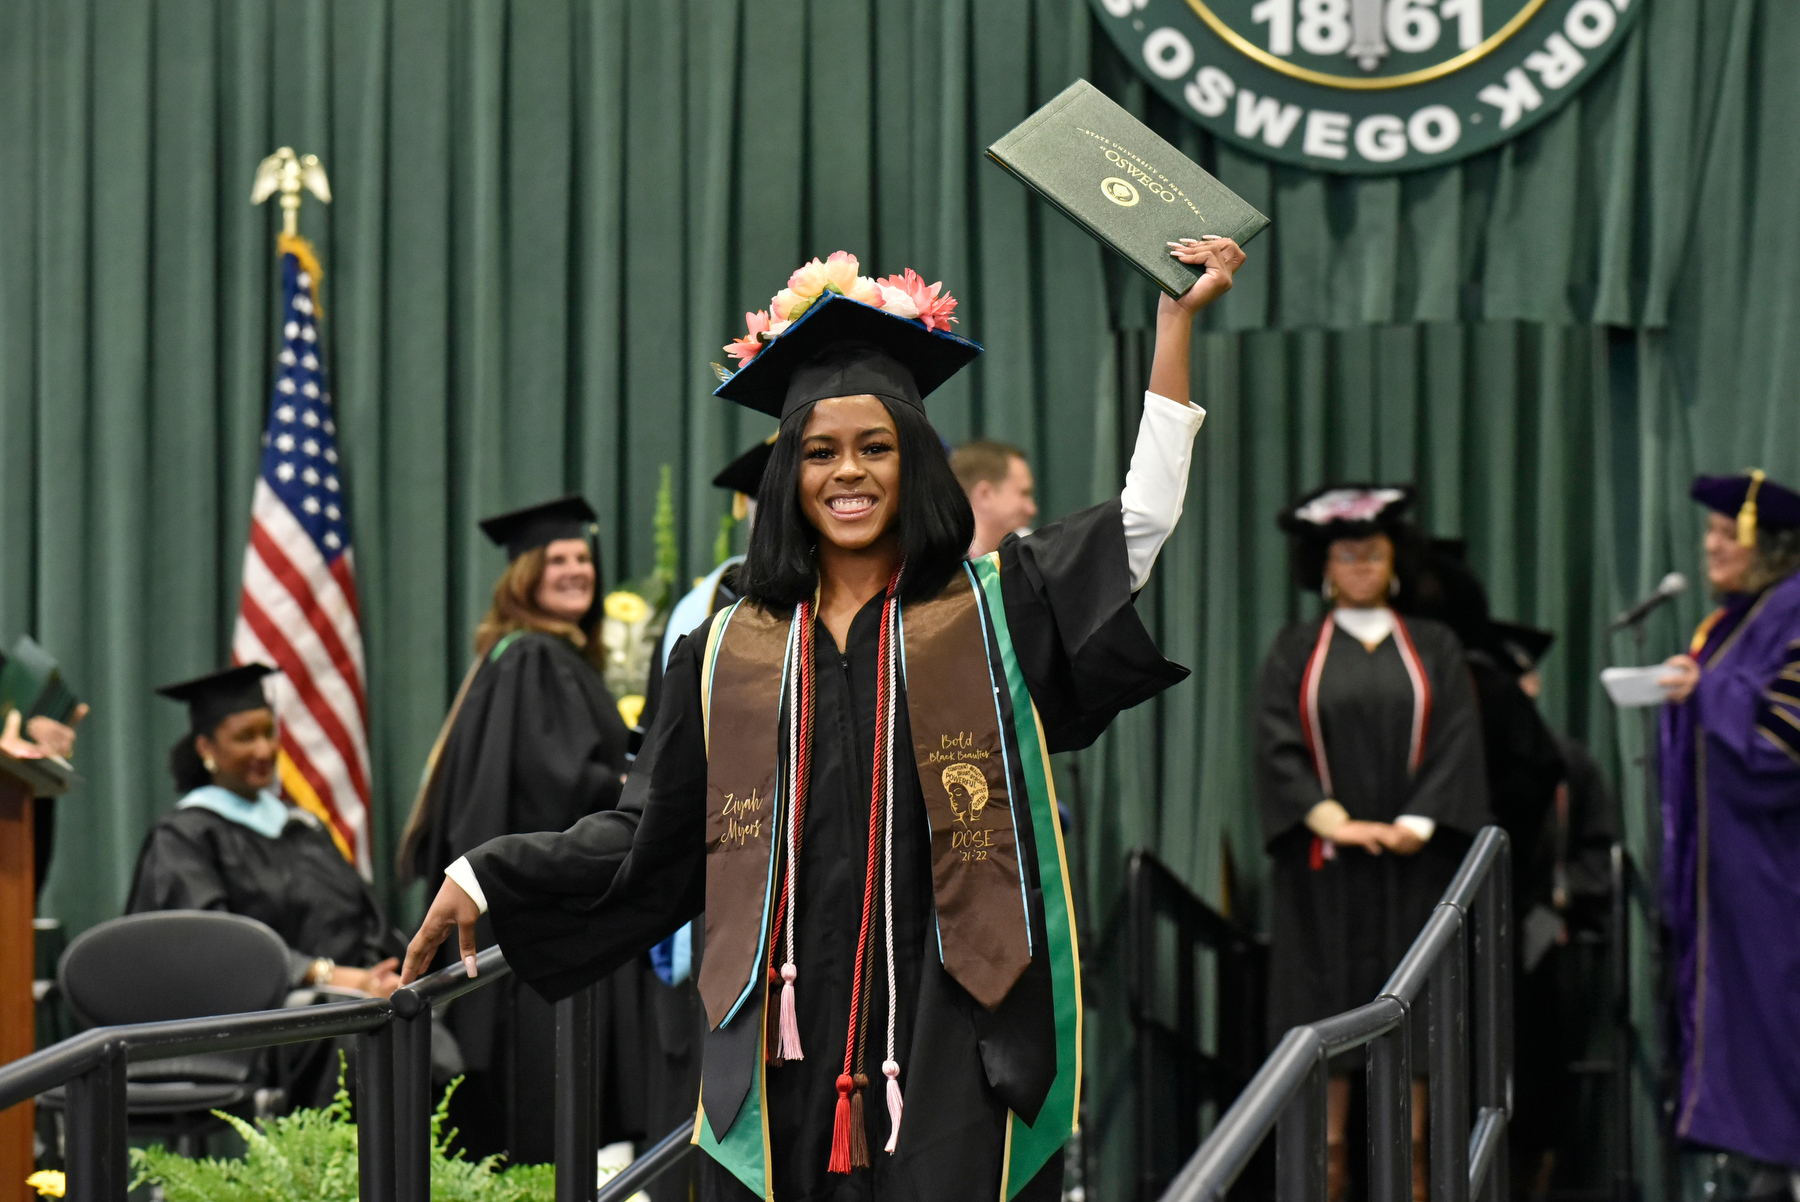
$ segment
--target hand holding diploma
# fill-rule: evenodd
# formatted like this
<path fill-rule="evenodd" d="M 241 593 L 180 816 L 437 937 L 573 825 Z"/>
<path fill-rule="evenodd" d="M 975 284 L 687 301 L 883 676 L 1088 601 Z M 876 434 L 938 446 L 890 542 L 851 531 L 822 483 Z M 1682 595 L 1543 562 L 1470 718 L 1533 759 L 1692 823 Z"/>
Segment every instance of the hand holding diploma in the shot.
<path fill-rule="evenodd" d="M 1204 239 L 1185 238 L 1169 243 L 1169 254 L 1186 265 L 1204 268 L 1201 277 L 1179 299 L 1163 294 L 1159 299 L 1156 342 L 1149 383 L 1149 392 L 1189 405 L 1189 363 L 1192 316 L 1232 288 L 1234 272 L 1245 262 L 1245 252 L 1230 238 L 1209 237 Z"/>

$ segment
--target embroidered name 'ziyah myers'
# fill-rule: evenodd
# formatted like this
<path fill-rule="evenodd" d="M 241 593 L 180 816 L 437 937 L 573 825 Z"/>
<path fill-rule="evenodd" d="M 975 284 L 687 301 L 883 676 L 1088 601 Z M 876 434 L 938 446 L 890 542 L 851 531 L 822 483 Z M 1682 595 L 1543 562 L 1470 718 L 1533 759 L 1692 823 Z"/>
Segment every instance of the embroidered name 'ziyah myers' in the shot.
<path fill-rule="evenodd" d="M 764 924 L 773 846 L 782 672 L 790 623 L 751 605 L 740 604 L 719 621 L 729 623 L 715 641 L 729 640 L 729 652 L 712 656 L 710 693 L 706 811 L 707 859 L 706 949 L 698 983 L 710 1027 L 716 1029 L 732 1012 L 750 982 L 764 946 Z"/>
<path fill-rule="evenodd" d="M 931 827 L 931 858 L 939 937 L 946 971 L 990 1011 L 998 1006 L 1030 962 L 1030 945 L 1003 736 L 989 670 L 982 614 L 971 582 L 959 572 L 945 592 L 930 601 L 908 605 L 903 611 L 908 715 L 920 782 Z"/>

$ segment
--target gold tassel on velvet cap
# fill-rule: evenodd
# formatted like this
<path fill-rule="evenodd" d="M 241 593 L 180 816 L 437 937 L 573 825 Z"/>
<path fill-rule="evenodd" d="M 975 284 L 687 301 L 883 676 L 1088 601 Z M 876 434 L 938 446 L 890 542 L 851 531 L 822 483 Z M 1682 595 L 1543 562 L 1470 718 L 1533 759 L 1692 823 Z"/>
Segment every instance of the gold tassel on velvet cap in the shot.
<path fill-rule="evenodd" d="M 1746 548 L 1755 548 L 1757 539 L 1757 494 L 1765 476 L 1764 470 L 1753 468 L 1748 471 L 1750 479 L 1744 503 L 1740 508 L 1737 517 L 1737 538 L 1740 545 Z"/>

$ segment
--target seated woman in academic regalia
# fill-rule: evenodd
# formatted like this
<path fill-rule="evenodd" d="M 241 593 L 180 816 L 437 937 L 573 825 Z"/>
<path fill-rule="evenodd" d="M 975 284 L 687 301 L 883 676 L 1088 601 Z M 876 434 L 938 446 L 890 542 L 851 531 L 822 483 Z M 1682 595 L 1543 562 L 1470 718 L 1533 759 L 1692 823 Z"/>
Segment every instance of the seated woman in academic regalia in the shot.
<path fill-rule="evenodd" d="M 218 910 L 255 918 L 272 928 L 289 946 L 292 986 L 331 985 L 385 997 L 396 988 L 399 941 L 366 883 L 342 853 L 321 820 L 303 809 L 286 805 L 273 790 L 277 751 L 275 718 L 261 681 L 274 670 L 253 663 L 161 688 L 158 694 L 188 704 L 191 729 L 171 748 L 170 767 L 180 801 L 154 824 L 141 847 L 127 903 L 127 913 L 162 910 Z"/>
<path fill-rule="evenodd" d="M 1322 488 L 1279 517 L 1289 536 L 1297 585 L 1321 592 L 1329 609 L 1324 618 L 1294 623 L 1279 633 L 1261 671 L 1256 716 L 1258 791 L 1265 844 L 1272 861 L 1270 1035 L 1372 1002 L 1422 927 L 1489 813 L 1481 728 L 1462 646 L 1447 625 L 1395 612 L 1408 608 L 1407 575 L 1396 568 L 1397 549 L 1413 550 L 1422 540 L 1401 521 L 1413 490 L 1356 486 Z M 1340 1199 L 1347 1183 L 1350 1076 L 1333 1075 L 1328 1096 L 1329 1196 Z M 1415 1083 L 1414 1156 L 1423 1158 L 1423 1081 Z M 1335 1075 L 1359 1067 L 1355 1055 L 1333 1059 Z M 1423 1042 L 1415 1043 L 1414 1066 L 1425 1065 Z M 1415 1197 L 1425 1183 L 1416 1172 Z"/>
<path fill-rule="evenodd" d="M 1124 493 L 965 564 L 974 518 L 926 414 L 923 399 L 981 352 L 946 329 L 953 300 L 910 272 L 875 282 L 844 252 L 803 266 L 731 352 L 744 363 L 718 394 L 780 419 L 742 577 L 744 597 L 687 635 L 670 656 L 661 704 L 617 810 L 588 817 L 565 833 L 496 838 L 453 864 L 408 953 L 406 973 L 419 972 L 452 929 L 466 951 L 484 911 L 516 972 L 548 997 L 568 995 L 705 912 L 697 981 L 707 1023 L 696 1134 L 701 1199 L 883 1198 L 957 1202 L 1061 1196 L 1061 1154 L 1079 1101 L 1081 980 L 1047 754 L 1088 745 L 1115 716 L 1186 677 L 1161 655 L 1132 603 L 1180 513 L 1200 411 L 1186 401 L 1193 313 L 1225 291 L 1244 254 L 1230 240 L 1184 241 L 1172 253 L 1203 272 L 1183 298 L 1161 300 L 1150 388 Z"/>
<path fill-rule="evenodd" d="M 475 657 L 430 754 L 399 852 L 399 877 L 437 879 L 451 862 L 491 839 L 508 834 L 562 831 L 589 814 L 615 807 L 628 762 L 628 730 L 602 676 L 600 584 L 593 536 L 595 512 L 582 497 L 570 496 L 484 519 L 480 528 L 509 558 L 474 640 Z M 460 1130 L 459 1145 L 473 1157 L 504 1151 L 513 1163 L 543 1163 L 553 1158 L 554 1013 L 511 979 L 459 999 L 445 1018 L 462 1052 L 467 1078 L 452 1100 L 452 1123 Z M 603 1142 L 643 1139 L 645 1035 L 642 1024 L 648 967 L 634 962 L 615 977 L 599 999 Z"/>

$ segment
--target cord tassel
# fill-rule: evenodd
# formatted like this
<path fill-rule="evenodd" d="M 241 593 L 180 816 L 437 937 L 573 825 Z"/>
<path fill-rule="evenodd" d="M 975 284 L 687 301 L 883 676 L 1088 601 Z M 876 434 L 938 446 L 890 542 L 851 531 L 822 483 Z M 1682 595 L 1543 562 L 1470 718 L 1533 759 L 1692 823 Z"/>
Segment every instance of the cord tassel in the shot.
<path fill-rule="evenodd" d="M 780 971 L 783 983 L 780 996 L 779 1013 L 779 1056 L 782 1061 L 796 1061 L 804 1059 L 798 1032 L 795 990 L 796 966 L 791 962 L 783 965 Z"/>
<path fill-rule="evenodd" d="M 836 1079 L 838 1098 L 835 1111 L 833 1140 L 828 1167 L 829 1172 L 846 1174 L 851 1171 L 850 1148 L 850 1096 L 854 1083 L 852 1076 L 846 1072 Z"/>
<path fill-rule="evenodd" d="M 871 1162 L 867 1139 L 864 1103 L 864 1092 L 870 1080 L 865 1074 L 857 1073 L 854 1077 L 855 1088 L 850 1101 L 850 1160 L 853 1168 L 871 1168 Z"/>
<path fill-rule="evenodd" d="M 894 1060 L 890 1059 L 883 1062 L 882 1071 L 887 1078 L 886 1091 L 886 1099 L 890 1122 L 890 1135 L 884 1147 L 884 1151 L 891 1154 L 895 1152 L 903 1111 L 903 1100 L 897 1080 L 899 1066 Z"/>

